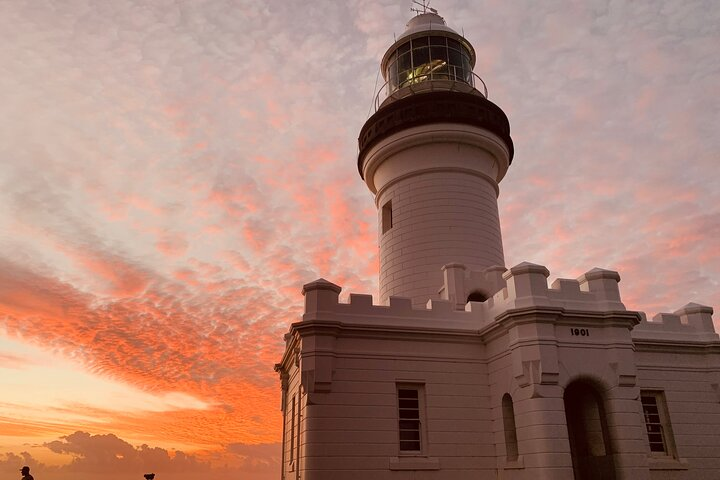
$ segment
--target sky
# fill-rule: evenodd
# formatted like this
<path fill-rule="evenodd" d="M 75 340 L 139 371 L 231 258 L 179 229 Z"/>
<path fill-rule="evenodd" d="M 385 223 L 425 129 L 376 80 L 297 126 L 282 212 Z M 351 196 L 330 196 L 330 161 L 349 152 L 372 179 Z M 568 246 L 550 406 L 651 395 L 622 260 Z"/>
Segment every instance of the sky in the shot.
<path fill-rule="evenodd" d="M 257 0 L 0 0 L 0 259 L 0 476 L 10 478 L 26 463 L 39 480 L 125 479 L 153 471 L 162 479 L 184 480 L 212 474 L 235 479 L 279 479 L 280 385 L 272 366 L 282 358 L 284 332 L 302 315 L 301 285 L 322 277 L 343 286 L 343 293 L 377 293 L 377 225 L 373 198 L 357 174 L 357 134 L 370 113 L 382 55 L 412 16 L 409 0 Z M 547 266 L 553 278 L 574 278 L 595 267 L 618 270 L 625 306 L 648 313 L 673 312 L 690 301 L 720 307 L 720 167 L 720 11 L 714 1 L 648 0 L 435 0 L 431 5 L 474 45 L 478 57 L 475 72 L 488 84 L 489 96 L 509 116 L 515 159 L 500 187 L 499 203 L 507 267 L 526 260 Z"/>

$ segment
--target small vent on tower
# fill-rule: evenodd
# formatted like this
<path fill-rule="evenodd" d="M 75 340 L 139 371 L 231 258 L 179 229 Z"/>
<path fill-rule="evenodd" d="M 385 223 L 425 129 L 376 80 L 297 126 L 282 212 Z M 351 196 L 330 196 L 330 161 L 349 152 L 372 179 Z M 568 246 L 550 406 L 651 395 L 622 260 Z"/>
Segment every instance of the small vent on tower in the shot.
<path fill-rule="evenodd" d="M 467 298 L 467 302 L 484 302 L 486 301 L 488 297 L 486 295 L 479 291 L 473 291 Z"/>
<path fill-rule="evenodd" d="M 383 234 L 392 228 L 393 224 L 392 207 L 392 203 L 393 202 L 389 201 L 383 205 L 382 210 L 381 216 L 382 226 L 382 232 Z"/>

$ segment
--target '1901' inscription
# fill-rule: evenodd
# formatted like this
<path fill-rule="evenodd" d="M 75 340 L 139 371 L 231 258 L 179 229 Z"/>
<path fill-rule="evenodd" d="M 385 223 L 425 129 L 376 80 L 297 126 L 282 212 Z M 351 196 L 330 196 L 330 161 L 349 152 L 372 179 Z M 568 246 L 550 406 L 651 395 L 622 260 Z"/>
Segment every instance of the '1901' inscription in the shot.
<path fill-rule="evenodd" d="M 571 335 L 574 336 L 590 336 L 590 332 L 588 329 L 582 328 L 570 328 Z"/>

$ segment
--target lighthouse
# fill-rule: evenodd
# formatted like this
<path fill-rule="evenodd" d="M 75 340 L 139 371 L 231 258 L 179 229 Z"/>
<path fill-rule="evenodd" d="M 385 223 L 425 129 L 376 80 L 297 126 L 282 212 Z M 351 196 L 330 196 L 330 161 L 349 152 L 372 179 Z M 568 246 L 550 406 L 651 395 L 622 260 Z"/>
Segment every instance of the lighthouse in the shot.
<path fill-rule="evenodd" d="M 476 60 L 474 48 L 465 38 L 449 27 L 437 12 L 422 12 L 410 20 L 405 31 L 387 50 L 381 61 L 381 70 L 385 83 L 375 100 L 376 112 L 364 123 L 359 136 L 358 171 L 375 198 L 378 215 L 380 270 L 380 302 L 387 303 L 390 296 L 410 297 L 414 306 L 423 306 L 431 299 L 439 299 L 439 289 L 443 283 L 443 265 L 457 263 L 475 271 L 505 265 L 497 202 L 500 182 L 505 175 L 514 155 L 508 119 L 502 110 L 488 99 L 485 84 L 473 71 Z M 481 287 L 473 299 L 483 299 L 496 292 Z"/>
<path fill-rule="evenodd" d="M 713 308 L 691 302 L 672 313 L 659 313 L 650 322 L 642 312 L 627 310 L 621 298 L 618 272 L 592 267 L 575 279 L 559 278 L 548 284 L 549 269 L 533 263 L 505 266 L 497 202 L 499 186 L 514 157 L 507 115 L 489 99 L 484 82 L 472 72 L 476 59 L 473 46 L 424 3 L 422 8 L 388 49 L 380 63 L 385 82 L 375 101 L 376 111 L 365 122 L 359 136 L 358 172 L 376 200 L 380 257 L 380 298 L 354 293 L 340 299 L 341 286 L 322 278 L 303 284 L 304 312 L 285 335 L 285 351 L 275 369 L 280 376 L 282 417 L 281 480 L 480 480 L 592 480 L 717 479 L 720 469 L 720 341 L 712 320 Z"/>

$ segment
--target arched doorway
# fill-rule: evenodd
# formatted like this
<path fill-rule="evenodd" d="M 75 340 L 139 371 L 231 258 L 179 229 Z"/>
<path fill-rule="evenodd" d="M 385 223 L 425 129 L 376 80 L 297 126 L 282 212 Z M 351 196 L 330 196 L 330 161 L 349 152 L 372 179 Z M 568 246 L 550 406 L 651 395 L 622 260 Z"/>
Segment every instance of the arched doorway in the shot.
<path fill-rule="evenodd" d="M 615 480 L 616 476 L 606 419 L 602 398 L 592 386 L 586 383 L 578 381 L 571 384 L 566 388 L 564 395 L 564 401 L 574 474 L 575 480 Z"/>

